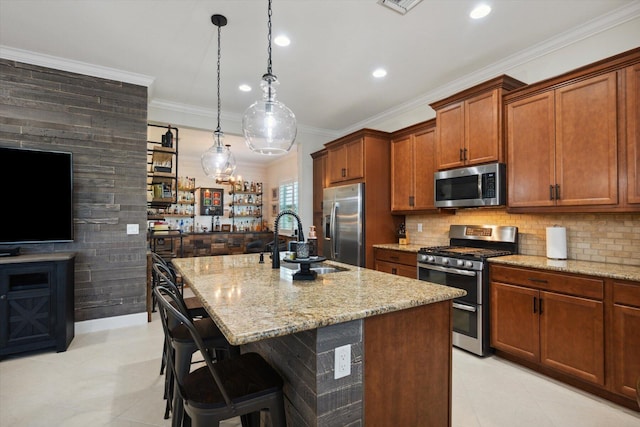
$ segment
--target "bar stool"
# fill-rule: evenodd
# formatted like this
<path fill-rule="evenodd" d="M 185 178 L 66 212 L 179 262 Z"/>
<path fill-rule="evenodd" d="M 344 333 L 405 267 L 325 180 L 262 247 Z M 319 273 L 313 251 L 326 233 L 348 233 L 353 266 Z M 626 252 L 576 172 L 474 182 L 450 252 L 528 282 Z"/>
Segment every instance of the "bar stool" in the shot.
<path fill-rule="evenodd" d="M 184 412 L 190 419 L 192 427 L 211 426 L 218 426 L 221 421 L 239 416 L 246 422 L 253 423 L 261 410 L 268 410 L 271 420 L 271 425 L 275 427 L 286 427 L 286 421 L 282 388 L 283 380 L 275 370 L 257 353 L 246 353 L 232 358 L 220 360 L 214 363 L 198 330 L 190 319 L 179 310 L 175 295 L 169 289 L 159 286 L 154 289 L 159 305 L 165 335 L 168 345 L 175 346 L 175 336 L 169 326 L 171 320 L 179 322 L 189 331 L 201 354 L 206 365 L 183 376 L 178 374 L 178 363 L 173 358 L 173 352 L 168 352 L 170 369 L 175 370 L 176 389 L 183 405 Z M 176 420 L 174 412 L 173 426 L 179 426 L 180 420 Z"/>
<path fill-rule="evenodd" d="M 207 349 L 213 352 L 212 355 L 216 360 L 230 357 L 239 353 L 239 349 L 229 343 L 210 317 L 196 317 L 200 310 L 190 309 L 162 265 L 154 263 L 153 267 L 159 283 L 153 288 L 161 287 L 170 291 L 175 297 L 172 301 L 176 308 L 191 319 L 195 327 L 205 343 Z M 182 376 L 189 372 L 193 355 L 198 349 L 190 334 L 180 322 L 171 319 L 169 327 L 174 337 L 173 345 L 169 346 L 165 340 L 163 347 L 163 352 L 161 368 L 161 376 L 172 352 L 175 365 L 175 372 Z M 175 398 L 173 371 L 167 371 L 165 378 L 165 390 L 164 397 L 167 401 L 165 412 L 165 419 L 169 418 L 169 413 L 173 412 L 174 417 L 181 417 L 182 411 L 181 402 Z"/>

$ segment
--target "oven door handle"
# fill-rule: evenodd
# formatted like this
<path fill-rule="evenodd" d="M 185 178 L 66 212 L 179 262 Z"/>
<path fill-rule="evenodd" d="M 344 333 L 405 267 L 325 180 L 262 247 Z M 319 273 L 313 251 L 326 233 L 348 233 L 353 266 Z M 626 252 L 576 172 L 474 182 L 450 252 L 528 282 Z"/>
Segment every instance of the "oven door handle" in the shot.
<path fill-rule="evenodd" d="M 432 265 L 417 264 L 419 268 L 424 268 L 443 272 L 448 273 L 452 273 L 471 277 L 475 277 L 478 273 L 475 271 L 464 270 L 448 267 L 444 267 Z"/>
<path fill-rule="evenodd" d="M 459 303 L 453 302 L 452 304 L 453 308 L 462 310 L 470 312 L 476 312 L 477 310 L 477 308 L 473 306 L 464 305 Z"/>

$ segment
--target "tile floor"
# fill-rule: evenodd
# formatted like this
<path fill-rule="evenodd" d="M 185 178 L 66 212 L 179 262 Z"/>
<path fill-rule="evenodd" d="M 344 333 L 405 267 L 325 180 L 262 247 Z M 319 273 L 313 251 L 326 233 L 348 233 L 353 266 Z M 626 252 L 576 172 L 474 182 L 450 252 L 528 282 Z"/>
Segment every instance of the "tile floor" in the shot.
<path fill-rule="evenodd" d="M 48 352 L 7 358 L 0 363 L 0 427 L 105 426 L 121 427 L 170 426 L 169 420 L 164 420 L 163 379 L 159 374 L 162 334 L 161 322 L 156 319 L 149 324 L 86 334 L 76 336 L 67 351 L 62 353 Z M 640 413 L 631 411 L 546 378 L 499 358 L 479 358 L 454 348 L 453 369 L 453 427 L 574 427 L 640 427 Z M 238 427 L 241 423 L 236 419 L 225 423 L 225 427 Z"/>

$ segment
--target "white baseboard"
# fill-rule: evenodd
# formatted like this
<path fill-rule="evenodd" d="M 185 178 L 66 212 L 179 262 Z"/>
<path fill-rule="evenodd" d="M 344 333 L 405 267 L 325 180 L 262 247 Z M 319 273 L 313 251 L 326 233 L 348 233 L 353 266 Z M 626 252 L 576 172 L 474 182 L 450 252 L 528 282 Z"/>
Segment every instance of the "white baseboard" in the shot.
<path fill-rule="evenodd" d="M 106 318 L 87 320 L 88 321 L 75 322 L 75 334 L 81 334 L 101 331 L 145 324 L 147 323 L 147 313 L 145 312 L 127 315 L 110 317 Z"/>

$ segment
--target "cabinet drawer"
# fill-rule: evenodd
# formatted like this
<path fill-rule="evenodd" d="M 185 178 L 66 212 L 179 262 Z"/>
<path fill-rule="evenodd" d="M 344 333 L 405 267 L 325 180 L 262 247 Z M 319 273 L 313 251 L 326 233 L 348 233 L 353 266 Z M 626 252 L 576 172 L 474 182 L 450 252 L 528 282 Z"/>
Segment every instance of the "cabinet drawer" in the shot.
<path fill-rule="evenodd" d="M 417 254 L 412 252 L 399 251 L 395 250 L 385 249 L 377 249 L 376 247 L 375 257 L 378 262 L 378 260 L 401 264 L 409 265 L 417 269 Z"/>
<path fill-rule="evenodd" d="M 393 263 L 384 261 L 376 260 L 376 270 L 379 271 L 413 279 L 417 279 L 417 266 L 409 266 L 402 264 Z"/>
<path fill-rule="evenodd" d="M 613 302 L 616 304 L 621 304 L 631 306 L 640 307 L 640 282 L 631 282 L 613 281 Z"/>
<path fill-rule="evenodd" d="M 532 288 L 551 291 L 583 297 L 602 300 L 604 295 L 604 283 L 602 279 L 581 277 L 573 275 L 560 273 L 555 273 L 539 270 L 513 267 L 498 265 L 491 265 L 490 270 L 490 276 L 492 281 L 522 285 Z"/>

